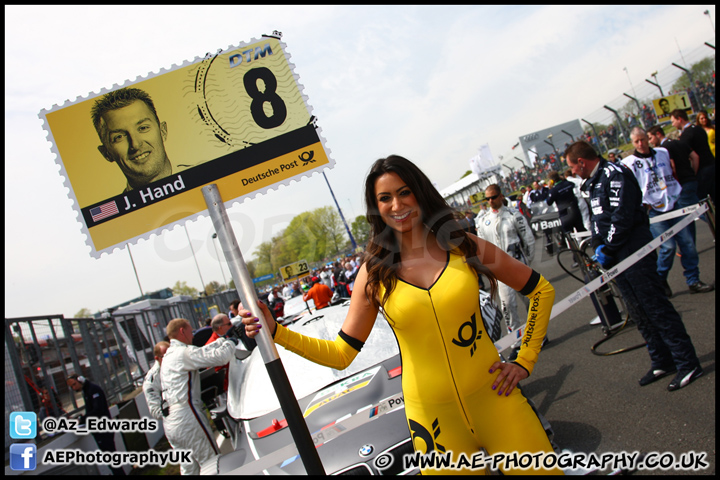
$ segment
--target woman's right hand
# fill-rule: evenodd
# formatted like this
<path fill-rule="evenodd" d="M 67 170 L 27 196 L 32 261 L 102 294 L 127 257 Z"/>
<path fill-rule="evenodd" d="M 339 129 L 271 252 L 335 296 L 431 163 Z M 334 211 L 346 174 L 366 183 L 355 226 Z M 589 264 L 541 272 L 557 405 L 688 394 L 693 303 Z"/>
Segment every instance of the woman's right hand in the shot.
<path fill-rule="evenodd" d="M 242 323 L 245 325 L 245 330 L 248 337 L 253 338 L 258 335 L 262 326 L 257 317 L 249 310 L 241 309 L 238 313 L 242 319 Z M 276 323 L 267 306 L 262 302 L 258 300 L 258 304 L 267 322 L 270 329 L 270 335 L 273 336 L 276 328 Z"/>

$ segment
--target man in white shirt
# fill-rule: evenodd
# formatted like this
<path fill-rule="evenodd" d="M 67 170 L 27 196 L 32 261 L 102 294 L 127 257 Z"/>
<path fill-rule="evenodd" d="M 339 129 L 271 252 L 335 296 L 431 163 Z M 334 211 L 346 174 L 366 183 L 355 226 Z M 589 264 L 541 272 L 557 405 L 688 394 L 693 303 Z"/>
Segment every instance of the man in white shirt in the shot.
<path fill-rule="evenodd" d="M 649 206 L 648 216 L 651 218 L 679 209 L 678 201 L 682 188 L 673 175 L 669 152 L 660 146 L 652 150 L 649 146 L 647 133 L 637 126 L 631 133 L 631 140 L 635 147 L 634 153 L 621 160 L 634 174 L 637 179 L 643 194 L 643 203 Z M 690 230 L 686 227 L 661 245 L 657 263 L 657 270 L 664 284 L 666 292 L 672 295 L 666 280 L 673 263 L 675 243 L 680 250 L 685 279 L 691 293 L 706 293 L 714 290 L 714 286 L 703 283 L 699 278 L 699 259 Z M 682 216 L 671 219 L 650 223 L 650 230 L 655 238 L 682 219 Z"/>

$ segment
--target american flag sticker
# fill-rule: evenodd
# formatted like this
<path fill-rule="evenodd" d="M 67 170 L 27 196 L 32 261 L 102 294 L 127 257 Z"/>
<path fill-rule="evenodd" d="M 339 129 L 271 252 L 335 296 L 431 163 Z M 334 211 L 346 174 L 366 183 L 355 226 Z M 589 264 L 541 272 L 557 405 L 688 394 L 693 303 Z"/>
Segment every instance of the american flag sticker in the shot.
<path fill-rule="evenodd" d="M 119 211 L 116 203 L 114 200 L 104 204 L 90 209 L 90 213 L 92 218 L 95 223 L 103 219 L 110 217 L 119 213 Z"/>

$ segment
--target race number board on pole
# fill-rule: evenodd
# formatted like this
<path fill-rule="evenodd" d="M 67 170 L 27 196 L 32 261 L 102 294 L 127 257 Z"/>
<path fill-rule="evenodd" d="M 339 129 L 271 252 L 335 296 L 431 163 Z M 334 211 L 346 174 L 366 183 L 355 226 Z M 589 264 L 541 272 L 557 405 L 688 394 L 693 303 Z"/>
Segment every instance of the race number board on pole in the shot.
<path fill-rule="evenodd" d="M 44 124 L 79 218 L 93 257 L 155 234 L 207 211 L 211 218 L 243 303 L 265 327 L 257 338 L 257 344 L 275 388 L 295 442 L 308 474 L 324 474 L 325 472 L 268 331 L 268 322 L 257 305 L 256 292 L 226 213 L 226 204 L 256 195 L 293 179 L 334 166 L 292 65 L 278 34 L 230 47 L 136 81 L 126 81 L 122 86 L 39 112 Z"/>
<path fill-rule="evenodd" d="M 653 100 L 653 104 L 656 116 L 657 116 L 658 122 L 670 121 L 670 112 L 676 109 L 682 109 L 690 116 L 693 112 L 692 106 L 688 94 L 685 92 L 679 92 L 679 93 L 659 98 Z"/>
<path fill-rule="evenodd" d="M 290 264 L 284 265 L 279 268 L 280 275 L 283 283 L 289 283 L 300 279 L 306 276 L 310 275 L 310 271 L 308 263 L 306 260 L 301 260 Z"/>
<path fill-rule="evenodd" d="M 282 41 L 277 36 L 264 36 L 191 61 L 115 86 L 40 112 L 58 164 L 93 257 L 169 229 L 183 220 L 192 220 L 207 208 L 200 190 L 201 186 L 216 183 L 227 208 L 233 203 L 288 183 L 293 178 L 334 166 L 319 128 Z"/>

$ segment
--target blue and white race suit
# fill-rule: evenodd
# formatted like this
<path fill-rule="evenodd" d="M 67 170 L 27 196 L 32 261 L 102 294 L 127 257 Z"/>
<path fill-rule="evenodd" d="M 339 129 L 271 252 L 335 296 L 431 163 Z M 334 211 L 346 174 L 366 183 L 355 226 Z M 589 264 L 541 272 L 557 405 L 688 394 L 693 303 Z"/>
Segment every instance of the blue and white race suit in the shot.
<path fill-rule="evenodd" d="M 503 206 L 495 213 L 490 208 L 476 218 L 477 236 L 497 246 L 526 265 L 530 265 L 534 258 L 535 252 L 535 239 L 526 219 L 521 213 L 514 209 Z M 504 319 L 508 328 L 514 331 L 525 325 L 527 311 L 519 314 L 517 300 L 518 292 L 505 284 L 498 282 L 498 290 Z M 521 296 L 526 311 L 529 304 L 527 297 Z"/>

